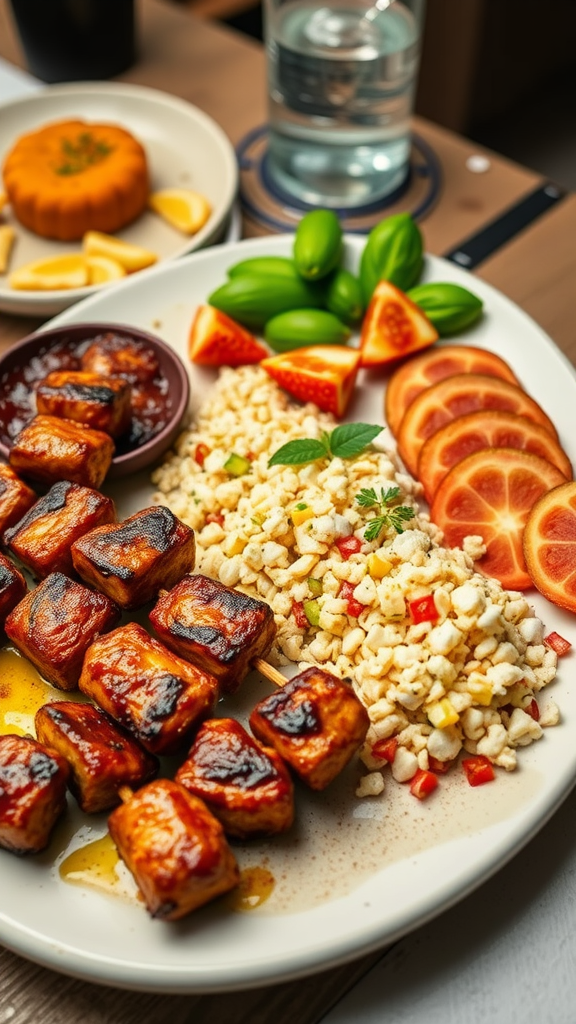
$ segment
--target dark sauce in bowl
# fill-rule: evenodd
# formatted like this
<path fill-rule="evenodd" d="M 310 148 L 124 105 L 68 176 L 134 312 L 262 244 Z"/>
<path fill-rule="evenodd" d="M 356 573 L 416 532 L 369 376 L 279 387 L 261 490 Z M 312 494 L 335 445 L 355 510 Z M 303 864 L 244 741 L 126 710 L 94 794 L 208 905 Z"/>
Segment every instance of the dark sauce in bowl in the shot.
<path fill-rule="evenodd" d="M 130 427 L 116 442 L 115 458 L 143 446 L 167 427 L 173 416 L 174 408 L 168 379 L 163 372 L 153 348 L 142 341 L 115 331 L 104 331 L 80 340 L 66 336 L 60 339 L 48 339 L 44 345 L 39 334 L 37 351 L 30 357 L 17 361 L 0 375 L 0 442 L 9 448 L 17 435 L 36 414 L 35 387 L 51 372 L 57 370 L 81 370 L 86 368 L 82 362 L 83 356 L 95 342 L 102 342 L 113 354 L 123 347 L 133 348 L 144 357 L 150 372 L 136 376 L 127 369 L 121 368 L 113 374 L 128 380 L 132 390 L 132 414 Z"/>

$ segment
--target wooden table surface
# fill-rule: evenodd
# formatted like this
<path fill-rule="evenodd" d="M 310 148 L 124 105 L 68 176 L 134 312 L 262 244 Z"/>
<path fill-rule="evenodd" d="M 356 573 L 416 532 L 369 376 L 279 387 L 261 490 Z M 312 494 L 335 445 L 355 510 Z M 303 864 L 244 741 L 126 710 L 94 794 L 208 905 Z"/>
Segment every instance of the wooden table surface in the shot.
<path fill-rule="evenodd" d="M 189 996 L 162 996 L 120 991 L 59 976 L 0 948 L 0 1024 L 77 1024 L 133 1024 L 188 1024 L 265 1024 L 315 1024 L 378 959 L 376 954 L 307 979 L 242 993 Z M 120 80 L 162 89 L 187 99 L 213 117 L 236 145 L 250 130 L 266 122 L 264 54 L 259 44 L 221 25 L 202 20 L 167 0 L 140 0 L 139 11 L 140 56 L 137 64 Z M 576 333 L 574 313 L 574 287 L 576 280 L 576 196 L 570 194 L 479 265 L 475 273 L 501 290 L 525 310 L 550 334 L 569 359 L 576 365 Z M 435 151 L 442 169 L 442 190 L 436 206 L 420 221 L 427 249 L 434 254 L 444 255 L 544 182 L 540 176 L 430 123 L 415 118 L 414 128 Z M 4 0 L 0 0 L 0 55 L 20 67 L 26 66 Z M 38 319 L 0 314 L 0 349 L 7 346 L 41 324 Z M 489 165 L 485 173 L 474 173 L 466 162 L 478 152 L 488 157 Z M 264 233 L 261 227 L 245 219 L 242 227 L 245 235 Z"/>

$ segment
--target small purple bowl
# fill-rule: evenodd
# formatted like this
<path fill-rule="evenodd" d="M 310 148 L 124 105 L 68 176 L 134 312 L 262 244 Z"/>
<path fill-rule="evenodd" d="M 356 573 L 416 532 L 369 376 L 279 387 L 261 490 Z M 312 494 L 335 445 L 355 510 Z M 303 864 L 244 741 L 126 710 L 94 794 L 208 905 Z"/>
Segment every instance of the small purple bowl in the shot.
<path fill-rule="evenodd" d="M 33 385 L 54 369 L 77 369 L 75 362 L 91 340 L 110 333 L 152 349 L 159 363 L 159 376 L 155 378 L 153 400 L 159 409 L 164 401 L 164 407 L 155 426 L 148 425 L 151 435 L 133 443 L 127 450 L 122 450 L 123 439 L 117 441 L 119 452 L 114 457 L 106 479 L 116 478 L 137 472 L 155 463 L 175 441 L 188 408 L 190 393 L 190 384 L 187 371 L 179 356 L 161 339 L 137 328 L 119 323 L 85 323 L 34 332 L 15 344 L 0 356 L 0 456 L 7 461 L 14 438 L 14 425 L 27 421 L 35 412 L 33 397 Z"/>

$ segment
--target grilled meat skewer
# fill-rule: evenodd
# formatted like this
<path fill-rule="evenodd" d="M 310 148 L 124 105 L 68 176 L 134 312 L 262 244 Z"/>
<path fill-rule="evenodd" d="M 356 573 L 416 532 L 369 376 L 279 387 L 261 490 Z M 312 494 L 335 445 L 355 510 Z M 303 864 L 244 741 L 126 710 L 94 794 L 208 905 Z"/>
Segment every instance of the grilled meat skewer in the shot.
<path fill-rule="evenodd" d="M 275 748 L 300 777 L 314 789 L 324 789 L 348 762 L 364 740 L 369 726 L 368 714 L 348 683 L 319 668 L 307 669 L 288 682 L 263 659 L 274 639 L 275 628 L 272 612 L 268 605 L 201 575 L 188 575 L 169 592 L 163 592 L 150 614 L 150 621 L 165 644 L 191 661 L 208 665 L 226 692 L 234 692 L 251 668 L 255 667 L 283 689 L 261 701 L 250 717 L 250 726 L 259 740 Z"/>
<path fill-rule="evenodd" d="M 143 627 L 135 623 L 129 623 L 95 640 L 87 650 L 79 681 L 79 688 L 139 740 L 145 749 L 157 755 L 175 753 L 187 743 L 200 722 L 213 713 L 218 695 L 218 681 L 202 669 L 178 657 L 149 635 Z"/>
<path fill-rule="evenodd" d="M 110 809 L 120 802 L 119 790 L 123 786 L 137 787 L 152 779 L 157 773 L 159 766 L 157 759 L 145 751 L 136 741 L 102 711 L 91 704 L 74 701 L 60 701 L 46 704 L 38 710 L 35 716 L 35 727 L 38 740 L 60 754 L 70 765 L 69 787 L 83 812 L 91 814 Z"/>
<path fill-rule="evenodd" d="M 233 718 L 209 719 L 201 726 L 185 761 L 178 770 L 175 777 L 188 791 L 203 799 L 213 813 L 222 823 L 227 834 L 239 838 L 283 832 L 291 826 L 294 816 L 294 801 L 292 780 L 277 751 L 259 743 Z"/>
<path fill-rule="evenodd" d="M 182 657 L 203 667 L 218 679 L 224 693 L 233 693 L 237 690 L 255 658 L 265 656 L 271 647 L 276 631 L 272 610 L 268 605 L 203 575 L 186 575 L 171 589 L 162 592 L 149 617 L 156 633 L 163 643 Z"/>
<path fill-rule="evenodd" d="M 135 878 L 151 916 L 168 921 L 176 920 L 236 886 L 239 881 L 239 869 L 225 838 L 222 826 L 201 801 L 176 782 L 166 779 L 160 779 L 149 783 L 133 794 L 126 786 L 120 794 L 124 802 L 112 812 L 108 820 L 109 831 L 121 857 Z"/>
<path fill-rule="evenodd" d="M 180 521 L 169 509 L 163 506 L 151 506 L 116 524 L 104 525 L 88 532 L 72 544 L 72 559 L 75 570 L 83 580 L 112 599 L 123 609 L 132 609 L 142 606 L 156 597 L 161 587 L 171 587 L 193 568 L 195 559 L 195 536 L 193 530 Z"/>
<path fill-rule="evenodd" d="M 10 734 L 0 736 L 0 846 L 18 854 L 37 853 L 47 846 L 54 826 L 66 807 L 66 791 L 70 770 L 65 758 L 32 738 Z"/>
<path fill-rule="evenodd" d="M 85 533 L 100 525 L 114 522 L 116 518 L 114 502 L 96 490 L 67 481 L 58 481 L 26 511 L 22 518 L 3 533 L 3 540 L 9 550 L 37 579 L 41 579 L 56 571 L 71 577 L 74 573 L 70 548 L 73 542 Z"/>
<path fill-rule="evenodd" d="M 128 429 L 131 419 L 131 390 L 128 382 L 118 377 L 106 376 L 87 371 L 57 370 L 50 373 L 40 382 L 36 390 L 36 404 L 38 413 L 64 418 L 104 432 L 117 439 Z"/>
<path fill-rule="evenodd" d="M 6 618 L 5 625 L 6 634 L 46 680 L 62 690 L 76 689 L 84 656 L 90 644 L 98 635 L 111 629 L 118 621 L 121 612 L 107 596 L 92 591 L 60 573 L 52 573 L 16 605 Z"/>
<path fill-rule="evenodd" d="M 88 487 L 99 488 L 109 470 L 114 452 L 114 443 L 109 435 L 66 419 L 45 415 L 36 415 L 16 436 L 9 455 L 9 463 L 17 473 L 28 479 L 49 485 L 62 480 L 68 480 Z"/>

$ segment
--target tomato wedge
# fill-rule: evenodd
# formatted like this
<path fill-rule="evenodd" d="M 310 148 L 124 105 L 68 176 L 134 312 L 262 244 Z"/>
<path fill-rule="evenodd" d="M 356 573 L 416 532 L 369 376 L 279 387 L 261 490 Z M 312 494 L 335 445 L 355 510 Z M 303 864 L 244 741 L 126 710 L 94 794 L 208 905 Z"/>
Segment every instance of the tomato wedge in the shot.
<path fill-rule="evenodd" d="M 464 459 L 451 469 L 439 485 L 430 510 L 431 519 L 443 530 L 445 544 L 458 548 L 467 535 L 481 535 L 486 546 L 486 553 L 475 566 L 486 575 L 496 578 L 504 587 L 514 590 L 526 590 L 532 582 L 524 560 L 522 541 L 525 526 L 531 509 L 542 495 L 565 481 L 559 469 L 539 456 L 527 452 L 504 448 L 487 448 L 476 452 Z M 576 517 L 574 521 L 576 539 Z"/>
<path fill-rule="evenodd" d="M 387 385 L 385 397 L 385 417 L 391 431 L 396 434 L 402 418 L 407 408 L 420 392 L 429 386 L 453 375 L 465 373 L 475 373 L 498 377 L 515 384 L 520 384 L 512 370 L 505 361 L 493 353 L 473 346 L 455 345 L 443 345 L 431 349 L 409 359 L 394 371 Z"/>
<path fill-rule="evenodd" d="M 524 534 L 524 555 L 530 576 L 537 589 L 555 605 L 576 613 L 576 481 L 564 483 L 545 494 L 535 503 L 528 517 Z"/>
<path fill-rule="evenodd" d="M 423 486 L 426 499 L 431 501 L 442 479 L 450 469 L 468 455 L 483 448 L 492 447 L 525 450 L 542 457 L 557 466 L 567 480 L 572 479 L 572 467 L 568 456 L 545 428 L 523 416 L 500 410 L 484 410 L 459 417 L 452 421 L 428 438 L 422 446 L 418 460 L 417 475 Z"/>
<path fill-rule="evenodd" d="M 447 378 L 421 392 L 412 402 L 401 421 L 397 434 L 398 450 L 406 466 L 413 475 L 417 474 L 420 450 L 426 440 L 449 422 L 464 414 L 487 409 L 498 409 L 517 413 L 542 425 L 557 440 L 556 431 L 551 421 L 538 404 L 519 387 L 507 381 L 486 375 L 474 374 L 459 374 Z"/>
<path fill-rule="evenodd" d="M 376 287 L 363 320 L 360 336 L 361 366 L 378 367 L 407 356 L 420 349 L 432 345 L 439 337 L 438 332 L 419 307 L 408 298 L 405 293 L 388 281 L 382 280 Z"/>
<path fill-rule="evenodd" d="M 343 416 L 352 395 L 360 363 L 360 354 L 358 350 L 336 345 L 322 345 L 302 348 L 263 360 L 261 365 L 279 386 L 301 401 L 314 403 L 321 409 L 339 417 Z"/>
<path fill-rule="evenodd" d="M 258 341 L 250 332 L 224 313 L 208 305 L 201 305 L 197 310 L 189 333 L 189 355 L 192 362 L 200 365 L 237 367 L 243 365 L 258 363 L 269 355 L 268 349 Z"/>

